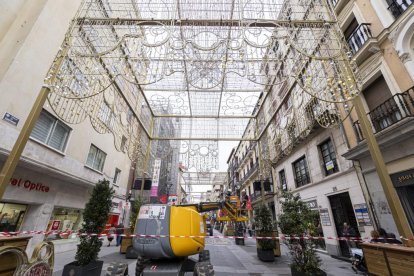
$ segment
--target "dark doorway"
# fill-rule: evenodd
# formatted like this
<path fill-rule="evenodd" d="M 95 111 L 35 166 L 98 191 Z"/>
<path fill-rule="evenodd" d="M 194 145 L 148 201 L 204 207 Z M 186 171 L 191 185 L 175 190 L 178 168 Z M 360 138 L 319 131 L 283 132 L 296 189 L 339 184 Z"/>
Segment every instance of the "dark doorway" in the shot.
<path fill-rule="evenodd" d="M 352 236 L 359 237 L 358 225 L 355 216 L 351 200 L 350 201 L 349 193 L 345 192 L 331 196 L 329 196 L 330 203 L 334 220 L 335 225 L 338 237 L 346 237 L 343 233 L 343 226 L 346 222 L 353 230 Z M 350 247 L 354 247 L 354 242 L 344 240 L 340 240 L 339 243 L 342 256 L 350 257 Z"/>
<path fill-rule="evenodd" d="M 396 188 L 401 201 L 401 203 L 406 214 L 409 223 L 412 231 L 413 229 L 414 231 L 414 185 L 409 185 L 411 186 L 400 187 Z"/>

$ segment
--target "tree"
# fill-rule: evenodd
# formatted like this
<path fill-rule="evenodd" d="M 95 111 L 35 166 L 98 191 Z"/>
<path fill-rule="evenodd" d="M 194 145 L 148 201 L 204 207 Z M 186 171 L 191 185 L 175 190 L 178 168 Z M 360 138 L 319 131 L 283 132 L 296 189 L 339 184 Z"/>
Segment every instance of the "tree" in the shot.
<path fill-rule="evenodd" d="M 291 267 L 296 269 L 298 271 L 304 272 L 310 275 L 316 275 L 320 270 L 321 262 L 315 251 L 315 242 L 311 239 L 304 239 L 303 237 L 312 233 L 311 232 L 319 218 L 317 212 L 310 209 L 301 199 L 299 194 L 294 195 L 293 193 L 284 191 L 282 195 L 283 200 L 282 203 L 282 213 L 279 217 L 279 225 L 283 234 L 290 237 L 286 242 L 292 257 L 292 262 Z"/>
<path fill-rule="evenodd" d="M 131 230 L 132 233 L 134 233 L 135 226 L 137 217 L 139 213 L 139 211 L 141 207 L 144 203 L 140 195 L 139 197 L 132 202 L 131 207 L 130 217 L 129 222 L 129 226 Z"/>
<path fill-rule="evenodd" d="M 267 206 L 263 204 L 261 204 L 255 211 L 255 218 L 254 216 L 255 222 L 256 232 L 257 237 L 271 237 L 273 228 L 272 217 L 271 212 Z M 260 249 L 265 250 L 273 250 L 274 246 L 275 246 L 274 241 L 275 240 L 267 239 L 258 239 L 257 242 Z"/>
<path fill-rule="evenodd" d="M 111 208 L 114 191 L 112 187 L 110 187 L 109 181 L 104 179 L 99 181 L 95 186 L 88 202 L 85 207 L 84 214 L 84 221 L 82 225 L 80 240 L 75 257 L 75 259 L 78 265 L 83 266 L 97 260 L 100 249 L 102 245 L 102 242 L 97 235 L 87 235 L 90 234 L 98 234 L 102 232 L 108 219 Z"/>

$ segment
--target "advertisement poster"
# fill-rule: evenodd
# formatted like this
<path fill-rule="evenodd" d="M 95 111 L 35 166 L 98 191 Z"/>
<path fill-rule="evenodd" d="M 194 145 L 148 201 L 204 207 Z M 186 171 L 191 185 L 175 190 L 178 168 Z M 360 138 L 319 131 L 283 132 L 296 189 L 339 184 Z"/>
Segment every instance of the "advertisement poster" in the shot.
<path fill-rule="evenodd" d="M 61 221 L 59 220 L 53 220 L 53 222 L 52 222 L 50 230 L 52 231 L 56 231 L 59 230 L 59 225 L 60 227 Z"/>
<path fill-rule="evenodd" d="M 153 174 L 152 183 L 150 194 L 151 197 L 157 197 L 158 195 L 158 188 L 160 171 L 161 163 L 161 159 L 155 159 L 154 164 Z"/>

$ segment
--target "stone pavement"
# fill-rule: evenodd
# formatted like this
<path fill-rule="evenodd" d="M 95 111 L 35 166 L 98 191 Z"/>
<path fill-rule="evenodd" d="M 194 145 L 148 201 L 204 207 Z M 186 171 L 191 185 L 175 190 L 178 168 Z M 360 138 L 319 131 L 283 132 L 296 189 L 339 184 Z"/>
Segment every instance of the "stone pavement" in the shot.
<path fill-rule="evenodd" d="M 217 276 L 227 276 L 231 275 L 242 276 L 285 276 L 290 275 L 288 249 L 282 244 L 282 256 L 276 258 L 275 262 L 270 263 L 262 262 L 257 258 L 256 247 L 256 241 L 251 239 L 246 239 L 244 246 L 235 245 L 234 240 L 228 239 L 206 239 L 206 249 L 210 250 L 211 261 Z M 338 260 L 324 254 L 320 254 L 322 261 L 322 269 L 332 276 L 353 276 L 356 274 L 352 271 L 350 263 Z M 119 247 L 112 246 L 107 248 L 107 242 L 105 241 L 100 253 L 100 259 L 104 261 L 103 271 L 105 271 L 111 261 L 117 261 L 129 264 L 129 275 L 135 276 L 135 265 L 136 261 L 125 259 L 125 255 L 119 254 Z M 57 253 L 55 257 L 54 276 L 61 276 L 64 265 L 74 260 L 75 251 L 68 251 L 61 253 Z M 216 230 L 214 235 L 221 235 Z"/>

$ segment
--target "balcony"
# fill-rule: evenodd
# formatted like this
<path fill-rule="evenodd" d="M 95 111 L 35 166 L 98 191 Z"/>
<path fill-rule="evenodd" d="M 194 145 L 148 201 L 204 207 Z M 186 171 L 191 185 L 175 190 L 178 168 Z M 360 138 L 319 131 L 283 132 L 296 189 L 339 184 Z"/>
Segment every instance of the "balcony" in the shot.
<path fill-rule="evenodd" d="M 340 0 L 330 0 L 331 3 L 333 7 L 335 7 L 339 1 Z"/>
<path fill-rule="evenodd" d="M 408 117 L 414 117 L 414 87 L 404 92 L 396 94 L 391 97 L 375 108 L 367 114 L 368 118 L 371 122 L 373 129 L 374 133 L 378 133 L 387 128 Z M 355 121 L 353 125 L 354 130 L 356 134 L 358 142 L 362 142 L 365 138 L 362 133 L 359 121 Z"/>
<path fill-rule="evenodd" d="M 246 180 L 250 178 L 253 174 L 253 173 L 257 171 L 258 166 L 258 162 L 256 162 L 248 171 L 240 181 L 240 185 L 243 185 Z"/>
<path fill-rule="evenodd" d="M 363 23 L 358 26 L 349 37 L 347 40 L 347 42 L 349 45 L 353 54 L 355 55 L 365 44 L 372 36 L 369 26 L 371 24 Z"/>
<path fill-rule="evenodd" d="M 408 0 L 392 0 L 388 7 L 388 9 L 391 13 L 395 19 L 397 19 L 410 7 L 413 2 L 414 1 Z"/>

